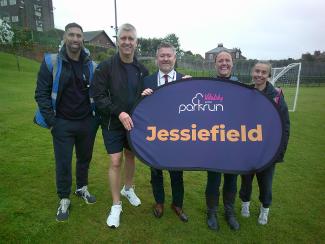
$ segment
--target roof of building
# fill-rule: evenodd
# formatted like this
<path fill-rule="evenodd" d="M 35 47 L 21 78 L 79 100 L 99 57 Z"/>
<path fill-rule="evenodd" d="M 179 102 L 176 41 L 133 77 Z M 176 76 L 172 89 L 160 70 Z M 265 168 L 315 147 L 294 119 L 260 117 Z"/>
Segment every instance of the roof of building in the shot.
<path fill-rule="evenodd" d="M 96 31 L 88 31 L 83 33 L 84 35 L 84 39 L 86 42 L 90 42 L 91 41 L 99 35 L 103 33 L 104 33 L 105 37 L 106 36 L 113 46 L 115 46 L 115 44 L 106 33 L 104 30 L 100 30 Z"/>
<path fill-rule="evenodd" d="M 104 30 L 99 30 L 97 31 L 92 31 L 84 32 L 84 40 L 86 41 L 90 41 L 94 39 L 96 37 L 103 32 L 106 34 Z"/>
<path fill-rule="evenodd" d="M 224 47 L 222 43 L 221 43 L 217 45 L 219 46 L 207 52 L 208 53 L 218 53 L 222 51 L 234 52 L 236 49 L 229 49 Z"/>

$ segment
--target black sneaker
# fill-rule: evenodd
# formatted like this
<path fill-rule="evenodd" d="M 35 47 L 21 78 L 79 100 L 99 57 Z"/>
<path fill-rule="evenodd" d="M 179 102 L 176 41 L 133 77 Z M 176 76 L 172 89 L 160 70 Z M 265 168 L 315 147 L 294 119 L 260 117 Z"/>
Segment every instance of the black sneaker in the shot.
<path fill-rule="evenodd" d="M 70 201 L 68 198 L 64 198 L 62 199 L 61 199 L 59 207 L 57 211 L 56 220 L 60 222 L 62 222 L 68 220 L 69 215 Z"/>
<path fill-rule="evenodd" d="M 87 204 L 92 204 L 96 202 L 96 197 L 90 194 L 88 190 L 88 187 L 87 186 L 83 186 L 82 188 L 76 190 L 75 193 L 77 196 L 83 198 Z"/>

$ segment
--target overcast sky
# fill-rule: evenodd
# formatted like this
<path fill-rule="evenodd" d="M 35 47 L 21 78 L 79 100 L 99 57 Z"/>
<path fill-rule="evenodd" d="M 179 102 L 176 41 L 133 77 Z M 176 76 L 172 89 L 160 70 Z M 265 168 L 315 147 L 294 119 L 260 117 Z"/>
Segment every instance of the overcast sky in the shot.
<path fill-rule="evenodd" d="M 117 26 L 129 22 L 135 26 L 139 37 L 150 38 L 162 38 L 171 33 L 175 33 L 179 38 L 182 50 L 200 54 L 204 57 L 204 53 L 216 47 L 220 42 L 227 48 L 240 48 L 244 56 L 251 59 L 275 59 L 300 58 L 302 53 L 308 52 L 312 53 L 316 50 L 325 51 L 325 0 L 226 0 L 222 1 L 214 0 L 185 1 L 165 0 L 161 1 L 149 0 L 117 0 Z M 55 27 L 62 29 L 68 22 L 78 22 L 86 31 L 103 30 L 113 39 L 114 31 L 109 27 L 115 25 L 114 0 L 53 0 Z"/>

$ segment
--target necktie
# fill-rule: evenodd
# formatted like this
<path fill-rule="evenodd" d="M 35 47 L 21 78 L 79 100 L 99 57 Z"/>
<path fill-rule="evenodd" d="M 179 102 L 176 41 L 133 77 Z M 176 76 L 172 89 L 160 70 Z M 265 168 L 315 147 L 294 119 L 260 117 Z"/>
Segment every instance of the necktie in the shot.
<path fill-rule="evenodd" d="M 166 74 L 163 76 L 165 80 L 165 83 L 163 84 L 167 84 L 168 82 L 168 75 Z"/>

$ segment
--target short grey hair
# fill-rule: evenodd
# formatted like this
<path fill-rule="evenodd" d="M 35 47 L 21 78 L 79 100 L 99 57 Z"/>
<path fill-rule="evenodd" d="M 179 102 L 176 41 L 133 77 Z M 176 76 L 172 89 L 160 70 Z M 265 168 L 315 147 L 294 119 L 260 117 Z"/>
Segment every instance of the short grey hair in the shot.
<path fill-rule="evenodd" d="M 134 33 L 135 35 L 136 40 L 137 38 L 137 33 L 136 28 L 132 25 L 128 23 L 126 23 L 122 25 L 118 28 L 118 32 L 117 35 L 118 39 L 120 39 L 121 33 L 126 31 L 130 31 Z"/>

